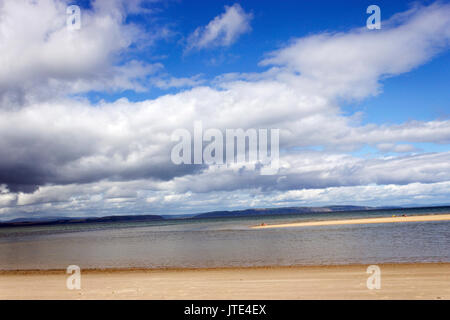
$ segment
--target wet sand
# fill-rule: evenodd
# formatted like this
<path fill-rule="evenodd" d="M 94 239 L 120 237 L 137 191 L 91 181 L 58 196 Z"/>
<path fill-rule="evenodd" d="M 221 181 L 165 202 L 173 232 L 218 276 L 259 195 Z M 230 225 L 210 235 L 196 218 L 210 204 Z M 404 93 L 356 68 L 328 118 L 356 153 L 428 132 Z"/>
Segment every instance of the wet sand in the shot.
<path fill-rule="evenodd" d="M 438 221 L 450 221 L 450 214 L 441 214 L 439 215 L 428 215 L 406 216 L 407 217 L 399 216 L 391 217 L 373 218 L 355 219 L 337 220 L 315 221 L 307 222 L 289 223 L 283 224 L 263 225 L 253 226 L 250 228 L 257 229 L 280 228 L 293 227 L 325 226 L 338 225 L 366 224 L 392 223 L 405 222 L 415 222 Z"/>
<path fill-rule="evenodd" d="M 150 270 L 142 269 L 126 270 L 81 270 L 81 290 L 68 290 L 66 286 L 67 275 L 64 270 L 56 271 L 0 271 L 0 299 L 201 299 L 346 299 L 450 299 L 450 263 L 421 263 L 419 264 L 380 264 L 381 274 L 381 289 L 368 290 L 366 282 L 370 275 L 366 273 L 368 265 L 324 266 L 245 268 Z"/>

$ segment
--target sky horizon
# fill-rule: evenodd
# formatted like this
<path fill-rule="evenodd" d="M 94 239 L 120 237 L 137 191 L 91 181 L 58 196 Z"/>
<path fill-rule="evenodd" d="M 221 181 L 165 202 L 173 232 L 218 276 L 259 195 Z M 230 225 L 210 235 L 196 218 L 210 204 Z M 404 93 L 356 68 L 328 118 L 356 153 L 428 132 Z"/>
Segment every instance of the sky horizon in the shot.
<path fill-rule="evenodd" d="M 375 206 L 450 205 L 450 3 L 446 1 L 281 1 L 260 1 L 104 0 L 82 1 L 48 0 L 0 1 L 0 221 L 22 217 L 127 215 L 132 214 L 177 214 L 255 208 L 342 205 Z M 174 147 L 173 132 L 181 129 L 192 131 L 196 122 L 201 122 L 204 129 L 279 130 L 279 170 L 274 175 L 261 175 L 259 164 L 239 163 L 233 165 L 175 164 L 170 157 Z M 368 29 L 366 8 L 374 3 L 381 8 L 381 29 Z M 80 26 L 72 31 L 68 26 L 68 8 L 71 4 L 80 7 Z"/>

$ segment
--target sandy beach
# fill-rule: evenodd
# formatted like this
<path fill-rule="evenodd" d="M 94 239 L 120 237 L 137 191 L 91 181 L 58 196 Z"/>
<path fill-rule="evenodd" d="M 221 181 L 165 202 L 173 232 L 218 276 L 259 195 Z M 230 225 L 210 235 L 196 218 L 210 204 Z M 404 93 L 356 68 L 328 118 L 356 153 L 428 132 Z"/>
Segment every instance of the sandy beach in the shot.
<path fill-rule="evenodd" d="M 450 220 L 450 214 L 440 214 L 438 215 L 430 215 L 404 216 L 387 217 L 377 218 L 350 219 L 340 220 L 315 221 L 307 222 L 289 223 L 283 224 L 263 225 L 253 226 L 250 228 L 257 229 L 280 228 L 293 227 L 325 226 L 338 225 L 366 224 L 392 223 L 407 222 L 415 222 L 438 221 L 445 221 Z"/>
<path fill-rule="evenodd" d="M 247 268 L 152 270 L 82 270 L 81 290 L 67 290 L 66 285 L 67 276 L 64 271 L 0 271 L 0 299 L 450 299 L 450 263 L 436 263 L 424 264 L 380 264 L 381 274 L 381 289 L 369 290 L 365 284 L 370 275 L 366 273 L 368 265 L 285 267 Z"/>

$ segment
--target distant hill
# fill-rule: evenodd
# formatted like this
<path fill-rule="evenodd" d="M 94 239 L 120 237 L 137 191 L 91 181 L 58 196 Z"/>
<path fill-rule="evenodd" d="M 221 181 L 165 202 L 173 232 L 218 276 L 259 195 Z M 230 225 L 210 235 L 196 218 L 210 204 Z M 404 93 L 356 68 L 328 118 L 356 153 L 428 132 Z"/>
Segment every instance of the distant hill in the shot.
<path fill-rule="evenodd" d="M 168 220 L 179 219 L 189 219 L 194 217 L 198 214 L 196 213 L 192 214 L 177 214 L 161 215 L 161 217 Z"/>
<path fill-rule="evenodd" d="M 45 225 L 70 224 L 91 223 L 116 222 L 140 222 L 166 220 L 172 220 L 183 219 L 187 220 L 192 219 L 219 218 L 256 216 L 275 215 L 290 215 L 310 213 L 323 213 L 353 211 L 382 210 L 402 209 L 400 210 L 413 210 L 419 208 L 406 208 L 390 206 L 376 207 L 345 205 L 331 205 L 333 206 L 313 207 L 294 207 L 268 208 L 250 209 L 230 211 L 217 211 L 198 214 L 174 215 L 135 215 L 117 216 L 95 217 L 59 217 L 25 218 L 18 218 L 10 221 L 0 222 L 0 227 L 28 226 Z M 450 208 L 447 206 L 437 206 L 420 207 L 420 209 L 431 208 L 429 209 L 444 208 Z"/>
<path fill-rule="evenodd" d="M 202 218 L 225 217 L 250 216 L 286 214 L 318 213 L 334 212 L 347 211 L 356 211 L 373 210 L 378 208 L 363 206 L 346 206 L 342 205 L 340 206 L 312 207 L 294 207 L 272 208 L 250 209 L 241 210 L 235 211 L 220 211 L 210 212 L 199 214 L 194 216 L 194 218 Z"/>
<path fill-rule="evenodd" d="M 28 226 L 46 225 L 67 224 L 94 223 L 117 222 L 140 222 L 160 220 L 164 220 L 163 216 L 155 215 L 128 215 L 126 216 L 107 216 L 103 217 L 79 218 L 43 218 L 39 220 L 38 219 L 26 220 L 24 218 L 16 219 L 11 221 L 0 223 L 0 227 Z"/>

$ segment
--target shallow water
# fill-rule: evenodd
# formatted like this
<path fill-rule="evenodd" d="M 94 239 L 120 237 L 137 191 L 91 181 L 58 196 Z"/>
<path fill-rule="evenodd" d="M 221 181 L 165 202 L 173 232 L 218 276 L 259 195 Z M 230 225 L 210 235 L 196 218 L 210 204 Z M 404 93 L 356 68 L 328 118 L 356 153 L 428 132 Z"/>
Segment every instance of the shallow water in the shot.
<path fill-rule="evenodd" d="M 72 264 L 85 268 L 116 268 L 133 267 L 164 268 L 243 266 L 348 264 L 359 263 L 364 264 L 412 262 L 450 262 L 450 221 L 330 226 L 256 230 L 247 227 L 264 222 L 269 223 L 388 216 L 401 213 L 397 210 L 380 211 L 302 214 L 294 216 L 272 216 L 240 218 L 160 221 L 141 223 L 113 223 L 0 228 L 0 269 L 45 269 L 64 268 Z M 448 209 L 422 209 L 408 210 L 407 215 L 449 212 Z"/>

